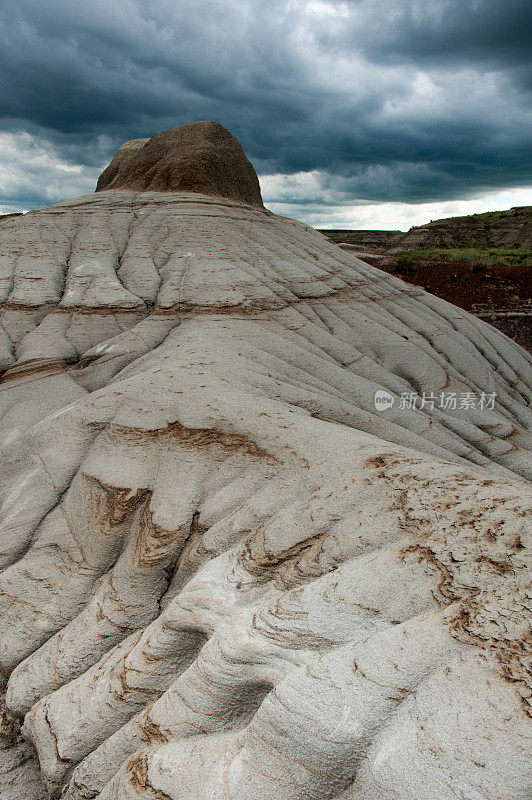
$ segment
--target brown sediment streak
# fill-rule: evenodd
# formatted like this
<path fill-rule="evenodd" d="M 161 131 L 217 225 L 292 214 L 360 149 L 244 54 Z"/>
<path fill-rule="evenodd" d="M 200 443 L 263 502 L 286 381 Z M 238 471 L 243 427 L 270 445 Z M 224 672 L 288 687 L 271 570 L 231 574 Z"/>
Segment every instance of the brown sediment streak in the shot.
<path fill-rule="evenodd" d="M 322 292 L 298 294 L 296 289 L 287 285 L 285 289 L 290 296 L 271 299 L 245 300 L 239 303 L 204 304 L 178 300 L 168 306 L 155 305 L 152 310 L 142 301 L 132 306 L 104 306 L 100 305 L 88 306 L 84 304 L 69 306 L 59 304 L 31 305 L 19 304 L 12 301 L 5 301 L 0 307 L 5 310 L 22 311 L 34 313 L 43 311 L 54 315 L 65 315 L 74 314 L 96 316 L 106 316 L 132 314 L 150 314 L 162 317 L 179 313 L 184 315 L 233 314 L 246 315 L 281 310 L 288 306 L 296 306 L 301 303 L 331 299 L 362 299 L 369 303 L 367 296 L 360 297 L 359 289 L 367 288 L 368 282 L 364 279 L 355 284 L 351 283 Z M 423 291 L 410 286 L 401 289 L 391 286 L 391 278 L 386 274 L 382 277 L 375 277 L 371 284 L 374 291 L 378 285 L 381 292 L 377 299 L 381 300 L 403 294 L 415 297 L 422 295 Z M 319 285 L 330 279 L 335 277 L 336 271 L 308 281 L 310 286 Z M 295 281 L 302 286 L 306 281 Z M 388 291 L 382 292 L 383 287 Z"/>
<path fill-rule="evenodd" d="M 160 726 L 150 718 L 149 710 L 144 714 L 141 729 L 141 735 L 143 739 L 150 743 L 157 742 L 163 744 L 167 742 L 168 738 L 161 730 Z"/>
<path fill-rule="evenodd" d="M 126 767 L 128 771 L 128 778 L 129 782 L 134 788 L 139 790 L 146 794 L 154 800 L 172 800 L 169 795 L 155 789 L 149 781 L 148 776 L 148 758 L 146 754 L 140 753 L 133 756 L 127 763 Z"/>
<path fill-rule="evenodd" d="M 204 305 L 178 301 L 167 308 L 163 307 L 157 307 L 157 313 L 161 316 L 173 315 L 177 313 L 181 316 L 220 315 L 237 315 L 250 316 L 270 311 L 280 310 L 284 308 L 288 305 L 288 301 L 278 300 L 274 302 L 270 301 L 248 301 L 238 304 L 222 304 Z"/>
<path fill-rule="evenodd" d="M 164 428 L 148 429 L 142 429 L 119 425 L 110 425 L 109 430 L 111 435 L 121 439 L 141 440 L 146 438 L 176 440 L 196 448 L 207 447 L 215 447 L 228 452 L 239 450 L 252 457 L 274 462 L 278 461 L 272 454 L 257 445 L 254 440 L 243 434 L 231 433 L 215 428 L 200 428 L 186 427 L 178 421 L 168 423 Z"/>
<path fill-rule="evenodd" d="M 21 380 L 27 377 L 29 378 L 44 377 L 60 374 L 72 361 L 65 360 L 65 361 L 38 359 L 27 361 L 21 364 L 17 364 L 9 368 L 0 378 L 0 384 L 5 384 L 17 380 Z"/>
<path fill-rule="evenodd" d="M 140 488 L 135 491 L 130 487 L 118 487 L 107 485 L 94 476 L 85 475 L 86 480 L 93 484 L 94 489 L 89 500 L 91 507 L 90 513 L 97 523 L 100 530 L 105 533 L 114 533 L 122 524 L 128 516 L 148 494 L 151 500 L 151 491 L 146 488 Z"/>
<path fill-rule="evenodd" d="M 318 301 L 335 298 L 354 297 L 358 296 L 357 288 L 349 285 L 331 289 L 327 292 L 309 293 L 298 297 L 293 288 L 288 290 L 292 296 L 288 297 L 278 297 L 274 299 L 246 300 L 241 303 L 229 304 L 225 303 L 215 304 L 197 304 L 184 301 L 177 301 L 170 306 L 166 307 L 157 306 L 155 311 L 162 316 L 167 310 L 167 313 L 178 313 L 184 315 L 197 315 L 220 314 L 226 315 L 239 314 L 249 315 L 271 311 L 272 312 L 284 309 L 288 306 L 292 307 L 302 303 L 306 303 L 313 300 Z M 366 286 L 366 282 L 361 282 L 360 287 Z M 319 284 L 318 279 L 310 285 Z M 392 294 L 397 294 L 397 290 L 393 289 Z M 324 280 L 331 276 L 327 275 Z"/>
<path fill-rule="evenodd" d="M 137 313 L 141 312 L 146 313 L 148 309 L 142 301 L 133 306 L 94 306 L 80 305 L 72 306 L 49 304 L 39 304 L 33 305 L 17 303 L 13 301 L 6 300 L 0 306 L 2 310 L 34 313 L 39 312 L 44 312 L 50 315 L 63 315 L 75 313 L 98 316 L 105 316 L 115 314 Z"/>
<path fill-rule="evenodd" d="M 532 651 L 532 634 L 530 630 L 524 631 L 518 635 L 498 638 L 486 636 L 478 624 L 478 619 L 481 615 L 483 610 L 483 598 L 479 596 L 470 598 L 461 604 L 451 622 L 452 626 L 451 631 L 452 635 L 459 640 L 491 651 L 497 659 L 503 678 L 515 687 L 520 696 L 523 709 L 527 715 L 532 716 L 531 700 L 532 696 L 532 679 L 527 665 Z"/>
<path fill-rule="evenodd" d="M 83 305 L 72 307 L 58 307 L 54 309 L 54 313 L 66 314 L 70 314 L 74 313 L 82 315 L 101 316 L 105 316 L 129 314 L 135 313 L 136 314 L 142 313 L 148 315 L 148 309 L 143 303 L 133 306 L 87 306 Z"/>
<path fill-rule="evenodd" d="M 200 556 L 209 553 L 204 549 L 202 538 L 207 528 L 199 524 L 199 512 L 195 511 L 189 523 L 170 530 L 154 522 L 150 506 L 153 494 L 152 490 L 145 488 L 117 487 L 106 484 L 95 477 L 84 475 L 94 488 L 89 497 L 90 513 L 100 531 L 105 535 L 115 535 L 128 519 L 133 542 L 132 557 L 136 567 L 150 569 L 171 559 L 180 563 L 188 558 L 194 550 L 198 550 Z"/>
<path fill-rule="evenodd" d="M 271 552 L 266 549 L 264 532 L 251 535 L 246 539 L 239 554 L 239 563 L 247 572 L 263 581 L 273 578 L 276 585 L 285 589 L 289 589 L 314 579 L 334 569 L 335 565 L 320 562 L 320 558 L 323 554 L 325 533 L 320 532 L 306 538 L 292 546 L 281 551 Z"/>
<path fill-rule="evenodd" d="M 400 551 L 402 559 L 413 557 L 438 576 L 434 596 L 441 606 L 456 604 L 456 612 L 449 621 L 451 635 L 460 641 L 481 648 L 486 655 L 495 658 L 502 677 L 513 685 L 519 694 L 525 712 L 532 716 L 532 676 L 526 665 L 532 641 L 530 629 L 523 630 L 522 621 L 527 619 L 526 564 L 520 557 L 522 546 L 519 530 L 487 517 L 481 510 L 489 503 L 491 507 L 512 503 L 511 509 L 524 529 L 526 510 L 521 508 L 517 498 L 483 496 L 493 482 L 462 472 L 454 474 L 457 487 L 467 485 L 467 497 L 458 489 L 456 502 L 449 501 L 449 484 L 420 478 L 411 467 L 416 461 L 393 454 L 382 454 L 365 460 L 366 469 L 378 470 L 377 475 L 395 492 L 395 499 L 390 508 L 399 514 L 399 528 L 415 539 Z M 417 490 L 425 482 L 434 489 L 430 503 L 425 502 Z M 475 542 L 479 554 L 471 560 L 459 555 Z"/>
<path fill-rule="evenodd" d="M 55 308 L 54 303 L 38 303 L 34 304 L 24 303 L 18 303 L 12 300 L 5 300 L 0 306 L 1 310 L 15 311 L 28 312 L 33 313 L 39 311 L 44 311 L 47 309 L 51 309 Z"/>
<path fill-rule="evenodd" d="M 193 567 L 197 567 L 207 557 L 211 557 L 216 555 L 216 551 L 210 550 L 205 546 L 204 535 L 208 528 L 200 524 L 199 519 L 199 513 L 197 510 L 193 515 L 188 536 L 179 555 L 176 571 L 184 570 L 185 571 Z"/>
<path fill-rule="evenodd" d="M 113 690 L 113 696 L 119 700 L 123 700 L 129 696 L 133 696 L 132 699 L 135 703 L 135 695 L 142 697 L 140 701 L 144 706 L 146 695 L 156 698 L 159 695 L 157 689 L 153 688 L 130 686 L 127 681 L 127 675 L 128 671 L 135 672 L 135 670 L 128 670 L 126 666 L 122 664 L 122 668 L 113 670 L 114 675 L 117 679 L 121 688 L 120 690 Z"/>
<path fill-rule="evenodd" d="M 173 530 L 168 530 L 154 522 L 150 507 L 153 492 L 149 491 L 141 498 L 132 529 L 134 540 L 134 560 L 139 568 L 151 568 L 166 561 L 179 544 L 183 548 L 191 534 L 193 525 L 183 525 Z"/>

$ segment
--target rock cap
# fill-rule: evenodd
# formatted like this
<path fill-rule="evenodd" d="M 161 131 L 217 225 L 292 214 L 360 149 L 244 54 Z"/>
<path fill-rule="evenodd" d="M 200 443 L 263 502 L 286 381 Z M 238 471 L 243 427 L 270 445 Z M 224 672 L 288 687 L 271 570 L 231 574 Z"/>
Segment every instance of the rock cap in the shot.
<path fill-rule="evenodd" d="M 127 189 L 136 191 L 175 192 L 186 191 L 227 198 L 263 208 L 259 182 L 255 170 L 237 139 L 222 125 L 213 121 L 198 121 L 185 124 L 159 133 L 148 139 L 137 139 L 126 142 L 117 151 L 112 161 L 100 176 L 96 190 Z"/>

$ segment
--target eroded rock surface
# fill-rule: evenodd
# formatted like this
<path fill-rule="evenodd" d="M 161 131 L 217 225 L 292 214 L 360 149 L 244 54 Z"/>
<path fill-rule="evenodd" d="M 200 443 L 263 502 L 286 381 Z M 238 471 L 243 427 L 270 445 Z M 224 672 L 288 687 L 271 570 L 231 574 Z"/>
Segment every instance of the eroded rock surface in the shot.
<path fill-rule="evenodd" d="M 4 375 L 0 385 L 2 480 L 0 604 L 4 629 L 0 662 L 6 690 L 2 797 L 87 799 L 168 798 L 172 800 L 525 800 L 531 792 L 526 568 L 530 531 L 530 358 L 515 343 L 471 315 L 358 260 L 306 226 L 275 216 L 259 206 L 209 194 L 111 189 L 4 222 L 0 230 L 3 301 L 1 314 Z M 401 408 L 402 393 L 497 395 L 494 408 Z M 383 388 L 396 399 L 392 408 L 378 413 L 373 396 Z"/>
<path fill-rule="evenodd" d="M 187 191 L 228 198 L 263 208 L 258 177 L 237 139 L 218 122 L 205 121 L 189 123 L 157 134 L 150 139 L 138 139 L 127 142 L 119 149 L 111 163 L 99 178 L 96 191 L 112 189 L 131 189 L 137 191 L 151 191 L 166 192 Z"/>
<path fill-rule="evenodd" d="M 99 177 L 97 182 L 96 191 L 102 191 L 108 188 L 111 183 L 116 177 L 119 171 L 125 167 L 126 163 L 134 159 L 140 149 L 141 149 L 151 140 L 148 138 L 140 138 L 127 141 L 119 147 L 112 160 Z"/>

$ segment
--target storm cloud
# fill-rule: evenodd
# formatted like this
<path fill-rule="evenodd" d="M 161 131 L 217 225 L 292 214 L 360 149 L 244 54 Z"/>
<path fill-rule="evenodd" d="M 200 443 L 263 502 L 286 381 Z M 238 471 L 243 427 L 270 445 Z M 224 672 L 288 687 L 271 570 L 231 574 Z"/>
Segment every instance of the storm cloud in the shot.
<path fill-rule="evenodd" d="M 0 133 L 0 208 L 32 208 L 93 189 L 96 177 L 120 143 L 196 119 L 216 119 L 237 135 L 262 178 L 267 202 L 315 207 L 366 202 L 431 202 L 467 198 L 479 193 L 532 184 L 532 4 L 527 0 L 285 0 L 128 0 L 4 0 L 0 14 L 0 95 L 2 122 Z"/>

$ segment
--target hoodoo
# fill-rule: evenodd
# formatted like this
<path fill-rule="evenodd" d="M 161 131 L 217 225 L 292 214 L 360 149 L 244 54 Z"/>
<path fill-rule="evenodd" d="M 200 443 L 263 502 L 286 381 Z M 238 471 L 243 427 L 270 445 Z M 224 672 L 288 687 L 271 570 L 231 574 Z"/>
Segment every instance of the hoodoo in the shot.
<path fill-rule="evenodd" d="M 141 192 L 149 191 L 166 192 L 187 191 L 228 198 L 263 208 L 259 183 L 256 173 L 237 139 L 219 123 L 207 121 L 190 123 L 156 134 L 150 139 L 131 140 L 120 147 L 111 163 L 99 178 L 96 191 L 115 189 L 129 189 Z"/>
<path fill-rule="evenodd" d="M 176 800 L 522 800 L 531 797 L 530 681 L 526 575 L 530 551 L 530 359 L 520 347 L 484 322 L 359 260 L 302 223 L 276 216 L 263 207 L 256 174 L 235 138 L 216 122 L 193 123 L 123 145 L 100 178 L 96 193 L 0 222 L 0 471 L 0 545 L 1 683 L 4 701 L 0 756 L 1 800 L 166 798 Z"/>

